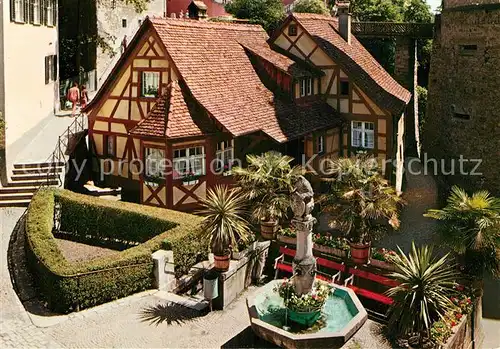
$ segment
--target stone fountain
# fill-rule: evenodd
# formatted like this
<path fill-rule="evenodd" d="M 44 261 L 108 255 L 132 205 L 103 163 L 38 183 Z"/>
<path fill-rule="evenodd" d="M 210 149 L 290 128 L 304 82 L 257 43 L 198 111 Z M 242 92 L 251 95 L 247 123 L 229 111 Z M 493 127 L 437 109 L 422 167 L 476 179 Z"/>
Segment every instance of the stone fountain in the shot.
<path fill-rule="evenodd" d="M 281 297 L 274 292 L 275 286 L 281 284 L 284 280 L 274 280 L 260 289 L 257 295 L 247 298 L 247 304 L 252 328 L 257 335 L 279 346 L 286 348 L 333 348 L 342 346 L 364 323 L 368 317 L 366 311 L 353 291 L 337 284 L 322 309 L 323 327 L 299 333 L 291 331 L 287 318 L 287 310 Z M 316 220 L 311 214 L 314 207 L 314 193 L 311 185 L 304 176 L 299 176 L 294 184 L 294 188 L 291 194 L 291 206 L 294 216 L 291 223 L 297 233 L 296 254 L 292 262 L 293 272 L 292 282 L 297 295 L 302 295 L 310 293 L 315 282 L 316 270 L 316 260 L 313 254 L 312 230 Z"/>

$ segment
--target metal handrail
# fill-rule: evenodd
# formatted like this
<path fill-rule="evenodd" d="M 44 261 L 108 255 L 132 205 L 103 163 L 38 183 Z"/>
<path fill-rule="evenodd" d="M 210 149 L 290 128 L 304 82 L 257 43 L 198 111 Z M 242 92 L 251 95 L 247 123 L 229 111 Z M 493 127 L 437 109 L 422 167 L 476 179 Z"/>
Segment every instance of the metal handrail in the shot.
<path fill-rule="evenodd" d="M 398 22 L 364 22 L 352 21 L 351 28 L 352 33 L 359 36 L 382 37 L 400 37 L 423 38 L 432 38 L 434 33 L 434 23 L 420 23 Z"/>
<path fill-rule="evenodd" d="M 47 173 L 45 185 L 50 186 L 50 178 L 56 175 L 60 186 L 64 184 L 61 179 L 58 171 L 57 173 L 57 165 L 60 163 L 65 163 L 65 156 L 72 153 L 79 139 L 75 139 L 72 145 L 70 142 L 70 137 L 80 135 L 86 129 L 86 124 L 85 122 L 86 118 L 85 114 L 80 113 L 75 118 L 71 124 L 69 125 L 64 133 L 58 137 L 58 140 L 54 150 L 48 157 L 45 162 L 50 164 Z"/>

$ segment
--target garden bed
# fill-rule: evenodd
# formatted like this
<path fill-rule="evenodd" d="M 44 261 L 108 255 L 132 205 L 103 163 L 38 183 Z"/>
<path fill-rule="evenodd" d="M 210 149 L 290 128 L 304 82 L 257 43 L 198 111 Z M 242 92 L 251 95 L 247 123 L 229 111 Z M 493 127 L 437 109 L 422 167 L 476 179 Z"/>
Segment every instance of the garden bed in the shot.
<path fill-rule="evenodd" d="M 201 258 L 206 258 L 207 247 L 200 237 L 199 230 L 200 218 L 189 214 L 128 203 L 103 200 L 63 190 L 43 189 L 34 196 L 28 209 L 26 221 L 27 252 L 28 264 L 32 270 L 43 297 L 48 303 L 52 310 L 63 312 L 72 311 L 96 305 L 132 294 L 153 287 L 153 264 L 151 253 L 159 249 L 166 238 L 175 254 L 177 276 L 182 275 Z M 98 241 L 114 240 L 137 243 L 137 245 L 122 251 L 90 260 L 72 263 L 66 259 L 53 234 L 54 216 L 59 217 L 56 228 L 69 233 L 77 240 L 81 241 L 90 237 Z"/>
<path fill-rule="evenodd" d="M 74 263 L 90 261 L 98 258 L 107 257 L 117 253 L 119 253 L 119 251 L 107 248 L 85 244 L 69 240 L 55 238 L 58 246 L 66 260 L 70 263 Z"/>

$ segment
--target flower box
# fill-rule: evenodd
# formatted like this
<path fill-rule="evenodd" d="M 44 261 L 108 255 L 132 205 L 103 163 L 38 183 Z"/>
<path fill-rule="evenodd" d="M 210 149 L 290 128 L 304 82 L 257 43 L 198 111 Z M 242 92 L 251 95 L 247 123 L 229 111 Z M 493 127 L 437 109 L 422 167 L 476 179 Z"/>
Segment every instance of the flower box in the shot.
<path fill-rule="evenodd" d="M 289 244 L 296 245 L 296 237 L 287 236 L 283 235 L 278 235 L 277 238 L 277 240 L 283 243 L 288 245 Z"/>
<path fill-rule="evenodd" d="M 343 258 L 347 257 L 347 255 L 348 251 L 335 248 L 314 243 L 313 248 L 315 250 L 319 252 L 331 255 L 337 256 Z"/>
<path fill-rule="evenodd" d="M 370 265 L 382 269 L 384 269 L 392 271 L 396 271 L 397 269 L 395 264 L 389 262 L 377 260 L 377 259 L 370 258 Z"/>
<path fill-rule="evenodd" d="M 182 184 L 186 186 L 189 185 L 195 185 L 199 183 L 199 180 L 197 179 L 195 180 L 185 181 L 181 182 L 184 183 Z"/>

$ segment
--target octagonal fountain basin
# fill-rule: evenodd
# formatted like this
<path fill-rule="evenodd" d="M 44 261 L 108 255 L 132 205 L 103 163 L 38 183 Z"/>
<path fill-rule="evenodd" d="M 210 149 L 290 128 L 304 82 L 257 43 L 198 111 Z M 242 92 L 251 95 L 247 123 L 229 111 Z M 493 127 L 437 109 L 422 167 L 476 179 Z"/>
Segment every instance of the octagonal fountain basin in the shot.
<path fill-rule="evenodd" d="M 258 336 L 283 348 L 338 348 L 348 341 L 367 320 L 368 314 L 353 291 L 345 287 L 337 285 L 324 305 L 320 319 L 311 328 L 305 328 L 287 320 L 287 310 L 284 305 L 283 300 L 273 289 L 277 285 L 283 282 L 283 280 L 274 280 L 261 288 L 256 295 L 247 299 L 247 303 L 252 329 Z"/>

